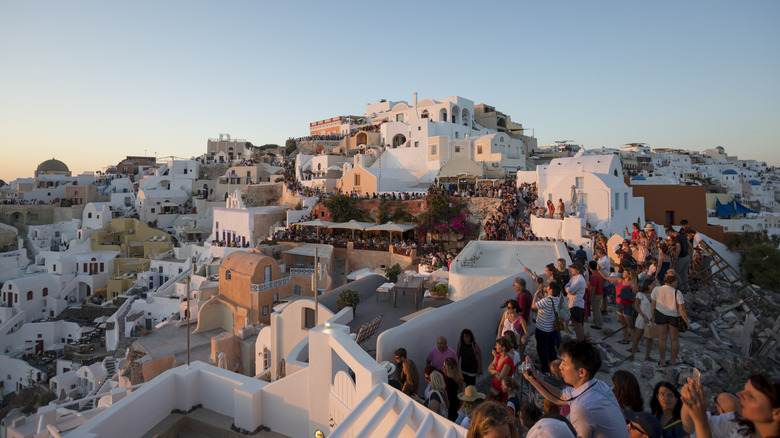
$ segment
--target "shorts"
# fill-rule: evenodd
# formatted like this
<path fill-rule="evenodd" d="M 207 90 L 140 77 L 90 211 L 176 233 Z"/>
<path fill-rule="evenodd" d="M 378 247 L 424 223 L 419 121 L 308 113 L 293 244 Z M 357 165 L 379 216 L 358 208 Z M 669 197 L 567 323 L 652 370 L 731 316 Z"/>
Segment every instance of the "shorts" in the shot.
<path fill-rule="evenodd" d="M 633 316 L 634 307 L 631 305 L 617 303 L 616 306 L 618 315 L 619 314 L 621 314 L 627 317 L 629 317 Z"/>
<path fill-rule="evenodd" d="M 579 324 L 582 324 L 584 320 L 584 308 L 578 307 L 571 307 L 570 310 L 571 320 Z"/>
<path fill-rule="evenodd" d="M 669 316 L 664 314 L 656 309 L 654 316 L 656 325 L 664 325 L 668 324 L 675 327 L 679 327 L 679 317 L 675 316 Z"/>

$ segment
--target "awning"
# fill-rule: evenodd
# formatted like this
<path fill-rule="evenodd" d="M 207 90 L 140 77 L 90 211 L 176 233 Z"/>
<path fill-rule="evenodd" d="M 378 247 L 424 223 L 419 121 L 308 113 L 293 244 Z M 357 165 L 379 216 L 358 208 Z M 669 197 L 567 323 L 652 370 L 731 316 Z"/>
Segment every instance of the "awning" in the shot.
<path fill-rule="evenodd" d="M 282 252 L 285 254 L 297 255 L 302 256 L 314 257 L 314 253 L 315 247 L 318 251 L 318 258 L 329 258 L 332 252 L 334 247 L 332 245 L 320 244 L 305 244 Z"/>
<path fill-rule="evenodd" d="M 400 232 L 404 232 L 416 228 L 416 225 L 398 224 L 393 222 L 389 222 L 384 224 L 374 226 L 366 229 L 366 231 L 379 231 Z"/>
<path fill-rule="evenodd" d="M 349 222 L 338 223 L 334 223 L 333 225 L 328 226 L 328 228 L 335 229 L 342 229 L 363 230 L 375 226 L 375 224 L 366 222 L 359 222 L 354 220 L 350 220 Z"/>

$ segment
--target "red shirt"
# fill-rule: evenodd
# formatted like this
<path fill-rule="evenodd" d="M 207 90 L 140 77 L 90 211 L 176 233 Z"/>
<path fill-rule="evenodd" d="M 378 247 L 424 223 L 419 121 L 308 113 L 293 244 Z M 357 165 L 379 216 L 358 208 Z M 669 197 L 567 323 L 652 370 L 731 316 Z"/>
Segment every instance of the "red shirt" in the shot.
<path fill-rule="evenodd" d="M 605 281 L 600 272 L 593 272 L 590 277 L 590 287 L 591 295 L 595 296 L 598 295 L 603 295 L 604 290 L 603 287 Z"/>
<path fill-rule="evenodd" d="M 525 290 L 517 294 L 517 300 L 519 304 L 520 308 L 521 314 L 526 323 L 530 322 L 530 318 L 532 309 L 532 297 L 530 291 Z"/>

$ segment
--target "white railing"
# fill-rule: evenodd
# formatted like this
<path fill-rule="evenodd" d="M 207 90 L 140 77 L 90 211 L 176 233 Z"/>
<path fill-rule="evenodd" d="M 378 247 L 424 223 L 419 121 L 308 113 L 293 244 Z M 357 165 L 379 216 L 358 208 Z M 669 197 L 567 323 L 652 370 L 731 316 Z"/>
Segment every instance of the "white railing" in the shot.
<path fill-rule="evenodd" d="M 291 277 L 292 275 L 301 276 L 310 276 L 314 274 L 316 269 L 312 268 L 290 268 L 289 270 Z"/>
<path fill-rule="evenodd" d="M 250 291 L 257 293 L 270 289 L 285 285 L 290 283 L 290 277 L 284 277 L 279 279 L 271 281 L 267 283 L 259 284 L 250 284 Z"/>

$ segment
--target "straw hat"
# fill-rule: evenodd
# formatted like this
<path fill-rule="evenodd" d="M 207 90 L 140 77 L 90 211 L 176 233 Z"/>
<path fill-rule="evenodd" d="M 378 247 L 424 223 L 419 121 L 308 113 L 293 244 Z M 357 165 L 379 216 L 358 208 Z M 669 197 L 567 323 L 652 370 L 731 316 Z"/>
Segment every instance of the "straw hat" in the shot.
<path fill-rule="evenodd" d="M 478 392 L 477 387 L 470 385 L 465 388 L 464 392 L 459 394 L 458 398 L 463 401 L 471 402 L 478 399 L 485 399 L 486 395 L 482 393 Z"/>
<path fill-rule="evenodd" d="M 386 369 L 388 375 L 390 375 L 394 373 L 396 368 L 394 364 L 393 364 L 388 361 L 384 361 L 379 364 L 382 366 Z"/>

